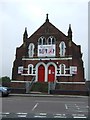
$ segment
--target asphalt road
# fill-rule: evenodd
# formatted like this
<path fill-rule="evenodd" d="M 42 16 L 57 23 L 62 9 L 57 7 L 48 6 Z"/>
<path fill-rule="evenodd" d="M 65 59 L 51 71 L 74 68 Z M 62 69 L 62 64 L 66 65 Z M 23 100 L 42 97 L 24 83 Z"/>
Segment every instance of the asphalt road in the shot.
<path fill-rule="evenodd" d="M 88 116 L 88 112 L 89 108 L 88 103 L 88 98 L 87 96 L 81 97 L 68 97 L 64 96 L 54 97 L 41 97 L 21 96 L 17 96 L 13 95 L 15 96 L 3 97 L 2 100 L 2 113 L 1 111 L 0 116 L 4 117 L 5 118 L 18 118 L 16 117 L 23 118 L 21 117 L 26 118 L 87 118 Z"/>

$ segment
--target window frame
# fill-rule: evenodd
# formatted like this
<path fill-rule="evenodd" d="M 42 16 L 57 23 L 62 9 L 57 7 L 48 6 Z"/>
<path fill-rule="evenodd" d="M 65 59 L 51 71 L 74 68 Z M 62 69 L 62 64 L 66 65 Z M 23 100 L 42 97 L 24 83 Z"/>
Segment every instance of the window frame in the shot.
<path fill-rule="evenodd" d="M 34 53 L 34 49 L 35 47 L 33 43 L 30 43 L 28 49 L 28 55 L 29 57 L 33 57 Z"/>
<path fill-rule="evenodd" d="M 43 36 L 41 36 L 38 40 L 38 45 L 46 45 L 46 38 Z"/>
<path fill-rule="evenodd" d="M 33 75 L 33 64 L 29 64 L 28 67 L 28 74 Z M 30 69 L 31 67 L 31 71 Z"/>
<path fill-rule="evenodd" d="M 60 73 L 61 75 L 65 75 L 66 71 L 65 72 L 66 65 L 64 64 L 60 64 L 59 68 L 60 66 Z M 63 73 L 62 70 L 62 66 L 63 68 Z"/>
<path fill-rule="evenodd" d="M 65 56 L 66 50 L 66 46 L 64 41 L 63 41 L 59 44 L 60 52 L 60 56 L 63 57 Z"/>
<path fill-rule="evenodd" d="M 47 44 L 49 45 L 53 45 L 57 42 L 56 41 L 55 37 L 51 36 L 49 36 L 47 40 Z M 49 40 L 50 40 L 50 41 L 49 42 Z M 54 41 L 53 42 L 53 40 L 54 40 Z"/>

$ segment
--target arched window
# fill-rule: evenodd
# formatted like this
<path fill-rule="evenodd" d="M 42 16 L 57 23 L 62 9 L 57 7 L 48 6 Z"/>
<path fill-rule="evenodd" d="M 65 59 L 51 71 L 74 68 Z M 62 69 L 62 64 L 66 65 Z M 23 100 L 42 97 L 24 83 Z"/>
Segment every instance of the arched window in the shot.
<path fill-rule="evenodd" d="M 53 36 L 52 40 L 52 44 L 55 44 L 55 38 Z"/>
<path fill-rule="evenodd" d="M 60 55 L 61 57 L 65 56 L 65 55 L 66 49 L 65 51 L 66 47 L 65 42 L 63 41 L 59 44 L 60 50 Z"/>
<path fill-rule="evenodd" d="M 42 40 L 43 39 L 39 38 L 38 43 L 38 45 L 42 45 Z"/>
<path fill-rule="evenodd" d="M 30 64 L 28 66 L 28 74 L 33 74 L 33 66 L 34 65 Z"/>
<path fill-rule="evenodd" d="M 42 36 L 42 38 L 41 36 L 38 40 L 38 45 L 45 45 L 46 43 L 46 38 Z"/>
<path fill-rule="evenodd" d="M 31 42 L 28 48 L 28 53 L 29 57 L 33 57 L 34 53 L 34 44 L 32 43 Z"/>
<path fill-rule="evenodd" d="M 46 38 L 43 38 L 43 45 L 46 45 Z"/>
<path fill-rule="evenodd" d="M 60 74 L 65 74 L 65 66 L 66 68 L 65 64 L 60 64 Z"/>
<path fill-rule="evenodd" d="M 48 44 L 51 45 L 52 43 L 52 41 L 50 37 L 48 39 Z"/>
<path fill-rule="evenodd" d="M 51 36 L 47 39 L 47 43 L 50 45 L 55 44 L 55 40 L 56 41 L 54 37 L 52 36 Z"/>

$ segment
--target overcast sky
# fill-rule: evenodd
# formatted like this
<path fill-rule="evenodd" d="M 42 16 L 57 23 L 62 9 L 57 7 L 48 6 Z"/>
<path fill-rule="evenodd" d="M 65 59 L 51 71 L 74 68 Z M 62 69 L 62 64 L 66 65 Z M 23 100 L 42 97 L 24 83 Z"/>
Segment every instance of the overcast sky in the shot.
<path fill-rule="evenodd" d="M 45 21 L 47 12 L 49 15 L 49 19 L 52 24 L 53 24 L 60 30 L 67 35 L 68 28 L 69 24 L 71 24 L 73 33 L 73 40 L 77 45 L 81 45 L 81 50 L 83 54 L 83 58 L 85 70 L 85 78 L 88 79 L 88 0 L 43 0 L 1 0 L 0 3 L 0 41 L 0 55 L 2 59 L 0 59 L 0 77 L 2 76 L 6 76 L 11 77 L 12 71 L 13 62 L 15 58 L 16 47 L 18 47 L 22 44 L 23 40 L 23 35 L 25 27 L 27 27 L 28 35 L 29 36 L 31 36 Z"/>

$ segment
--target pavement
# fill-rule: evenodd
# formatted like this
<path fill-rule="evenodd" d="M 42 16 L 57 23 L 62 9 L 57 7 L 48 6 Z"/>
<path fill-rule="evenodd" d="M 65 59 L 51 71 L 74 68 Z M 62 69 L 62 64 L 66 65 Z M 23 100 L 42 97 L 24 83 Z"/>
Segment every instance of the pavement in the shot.
<path fill-rule="evenodd" d="M 81 97 L 88 98 L 90 96 L 86 96 L 76 95 L 55 95 L 49 94 L 38 92 L 34 92 L 30 93 L 20 94 L 15 93 L 11 93 L 10 96 L 14 96 L 25 97 L 64 97 L 71 98 L 69 97 L 74 98 L 79 97 L 77 98 Z"/>

